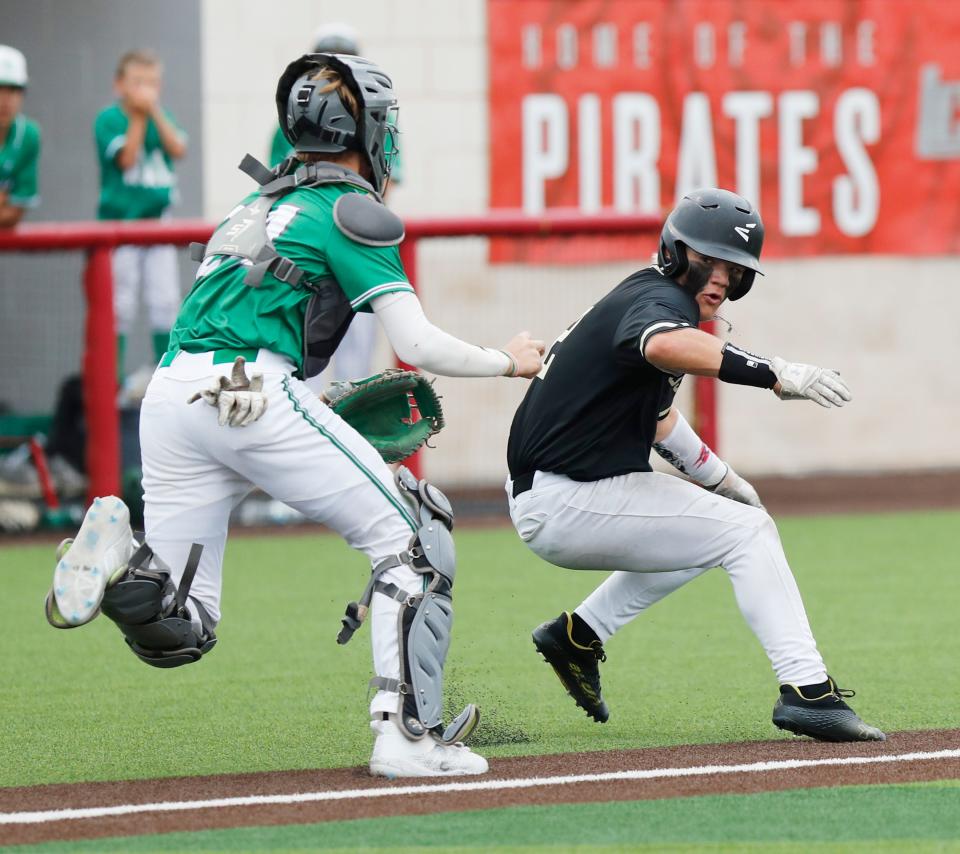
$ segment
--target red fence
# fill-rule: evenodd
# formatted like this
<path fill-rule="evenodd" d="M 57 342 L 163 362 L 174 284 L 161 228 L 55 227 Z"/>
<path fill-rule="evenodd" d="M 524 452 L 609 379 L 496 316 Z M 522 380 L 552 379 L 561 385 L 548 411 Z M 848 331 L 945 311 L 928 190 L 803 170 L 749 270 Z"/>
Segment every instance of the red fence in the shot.
<path fill-rule="evenodd" d="M 119 424 L 116 405 L 117 377 L 110 255 L 114 247 L 127 244 L 144 245 L 163 244 L 186 245 L 192 242 L 207 242 L 215 226 L 195 219 L 169 222 L 158 221 L 31 224 L 0 233 L 0 251 L 41 252 L 80 250 L 88 253 L 84 281 L 87 306 L 83 363 L 84 393 L 88 435 L 87 464 L 90 496 L 117 493 L 120 485 Z M 627 234 L 658 234 L 662 222 L 657 217 L 608 214 L 587 217 L 577 212 L 552 212 L 539 218 L 510 213 L 497 213 L 472 218 L 407 220 L 406 238 L 399 251 L 411 283 L 417 283 L 417 246 L 420 239 L 452 237 L 525 237 L 571 235 Z M 714 381 L 697 378 L 695 386 L 696 425 L 703 439 L 713 447 L 717 447 Z"/>

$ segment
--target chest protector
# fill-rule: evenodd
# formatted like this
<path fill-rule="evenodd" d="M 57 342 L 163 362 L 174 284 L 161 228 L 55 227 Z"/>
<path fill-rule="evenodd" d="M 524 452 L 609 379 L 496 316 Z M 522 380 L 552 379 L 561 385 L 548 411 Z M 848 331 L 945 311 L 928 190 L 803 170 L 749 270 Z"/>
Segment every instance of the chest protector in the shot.
<path fill-rule="evenodd" d="M 303 378 L 314 376 L 324 370 L 355 316 L 349 300 L 333 276 L 318 280 L 307 281 L 301 268 L 278 252 L 267 231 L 267 215 L 278 200 L 295 189 L 334 184 L 345 184 L 360 188 L 373 196 L 377 202 L 369 201 L 387 213 L 380 196 L 369 183 L 352 171 L 330 162 L 305 164 L 288 174 L 283 174 L 288 160 L 272 171 L 247 153 L 239 167 L 260 185 L 258 197 L 240 207 L 218 228 L 207 244 L 191 243 L 191 259 L 201 262 L 213 256 L 230 256 L 239 258 L 249 267 L 242 282 L 251 287 L 260 287 L 267 272 L 290 287 L 307 289 L 311 292 L 304 317 L 302 369 Z"/>

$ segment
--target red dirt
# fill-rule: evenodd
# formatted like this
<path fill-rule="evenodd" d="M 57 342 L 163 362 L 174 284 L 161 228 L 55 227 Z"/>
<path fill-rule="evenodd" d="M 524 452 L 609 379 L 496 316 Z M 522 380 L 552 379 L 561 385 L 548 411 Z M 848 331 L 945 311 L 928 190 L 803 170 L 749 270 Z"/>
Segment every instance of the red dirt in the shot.
<path fill-rule="evenodd" d="M 519 789 L 434 793 L 428 799 L 417 794 L 281 805 L 260 805 L 54 821 L 45 823 L 0 825 L 0 844 L 17 844 L 248 826 L 299 824 L 348 819 L 486 809 L 507 806 L 637 800 L 829 786 L 892 783 L 960 778 L 960 757 L 847 766 L 821 766 L 787 770 L 725 773 L 688 777 L 558 784 Z M 960 729 L 894 733 L 887 742 L 833 745 L 800 739 L 511 758 L 491 761 L 491 772 L 483 777 L 456 778 L 456 782 L 467 782 L 596 773 L 641 769 L 727 765 L 796 759 L 808 760 L 855 756 L 875 756 L 960 748 Z M 448 781 L 444 780 L 405 780 L 393 782 L 367 776 L 364 767 L 78 784 L 63 784 L 0 789 L 0 813 L 53 810 L 257 795 L 388 788 Z"/>

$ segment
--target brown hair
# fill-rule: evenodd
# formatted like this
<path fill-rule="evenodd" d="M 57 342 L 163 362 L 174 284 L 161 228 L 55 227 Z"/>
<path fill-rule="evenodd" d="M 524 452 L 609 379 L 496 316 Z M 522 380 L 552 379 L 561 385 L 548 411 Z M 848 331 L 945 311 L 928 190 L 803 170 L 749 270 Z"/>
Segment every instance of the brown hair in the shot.
<path fill-rule="evenodd" d="M 326 67 L 319 70 L 311 79 L 328 81 L 326 85 L 320 90 L 321 94 L 336 92 L 340 99 L 355 121 L 360 122 L 360 112 L 358 103 L 354 94 L 345 83 L 339 73 L 333 69 Z M 344 152 L 340 154 L 297 152 L 296 157 L 302 162 L 308 163 L 320 160 L 334 162 L 349 156 L 354 152 Z"/>
<path fill-rule="evenodd" d="M 122 78 L 130 65 L 136 64 L 154 67 L 163 67 L 159 57 L 155 52 L 149 49 L 134 49 L 123 54 L 118 62 L 115 74 L 116 80 Z"/>

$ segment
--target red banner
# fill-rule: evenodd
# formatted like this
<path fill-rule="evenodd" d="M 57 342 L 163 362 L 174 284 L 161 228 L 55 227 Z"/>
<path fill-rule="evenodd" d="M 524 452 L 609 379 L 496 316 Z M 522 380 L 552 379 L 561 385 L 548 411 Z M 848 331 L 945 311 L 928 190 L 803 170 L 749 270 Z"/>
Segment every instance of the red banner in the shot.
<path fill-rule="evenodd" d="M 805 3 L 771 0 L 488 0 L 490 92 L 491 207 L 522 208 L 533 214 L 555 207 L 649 213 L 667 212 L 689 189 L 718 185 L 738 192 L 758 204 L 767 229 L 764 257 L 846 253 L 942 254 L 960 251 L 960 3 L 949 0 L 809 0 Z"/>

